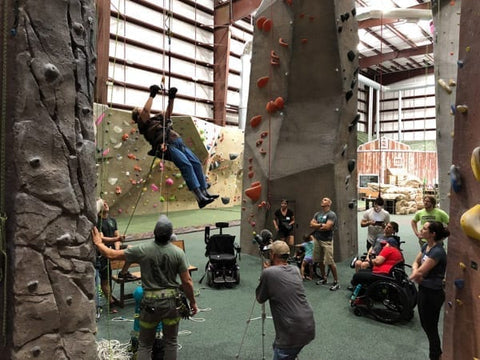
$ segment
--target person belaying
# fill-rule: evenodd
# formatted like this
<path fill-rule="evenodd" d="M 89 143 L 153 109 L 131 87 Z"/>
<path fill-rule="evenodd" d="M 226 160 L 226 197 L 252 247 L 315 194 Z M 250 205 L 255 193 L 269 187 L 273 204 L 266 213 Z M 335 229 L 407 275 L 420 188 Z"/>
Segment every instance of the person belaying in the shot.
<path fill-rule="evenodd" d="M 172 161 L 179 169 L 190 191 L 195 194 L 199 208 L 203 208 L 220 196 L 208 193 L 207 188 L 208 188 L 203 171 L 202 164 L 198 158 L 184 143 L 180 135 L 172 129 L 172 125 L 171 116 L 176 95 L 177 89 L 173 87 L 168 90 L 168 95 L 169 101 L 165 113 L 152 116 L 150 113 L 154 98 L 160 92 L 161 87 L 157 85 L 151 85 L 149 98 L 142 109 L 137 107 L 132 110 L 132 119 L 137 124 L 139 131 L 150 144 L 152 148 L 147 154 Z"/>

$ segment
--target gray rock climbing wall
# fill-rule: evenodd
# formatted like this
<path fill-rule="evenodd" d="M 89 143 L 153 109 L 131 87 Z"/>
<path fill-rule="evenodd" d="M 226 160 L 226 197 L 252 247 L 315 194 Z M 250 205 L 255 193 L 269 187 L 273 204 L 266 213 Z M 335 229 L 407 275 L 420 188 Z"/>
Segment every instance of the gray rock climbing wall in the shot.
<path fill-rule="evenodd" d="M 478 204 L 480 197 L 480 157 L 478 153 L 472 167 L 471 157 L 474 150 L 480 146 L 480 105 L 479 101 L 480 81 L 478 62 L 480 55 L 480 25 L 479 21 L 480 1 L 462 1 L 461 6 L 459 47 L 458 60 L 464 65 L 458 68 L 455 108 L 466 111 L 457 111 L 454 120 L 454 129 L 452 162 L 456 167 L 462 183 L 456 181 L 451 191 L 450 206 L 450 222 L 449 227 L 451 234 L 448 240 L 448 258 L 446 282 L 446 292 L 443 343 L 443 360 L 464 359 L 475 359 L 480 357 L 480 328 L 478 324 L 480 317 L 480 221 L 480 208 Z"/>
<path fill-rule="evenodd" d="M 437 82 L 435 94 L 436 100 L 437 149 L 438 157 L 439 187 L 440 192 L 439 197 L 440 208 L 448 211 L 450 203 L 450 183 L 448 174 L 452 161 L 452 151 L 454 120 L 454 113 L 451 106 L 455 104 L 456 88 L 451 81 L 456 82 L 457 71 L 459 23 L 460 19 L 460 3 L 447 0 L 438 0 L 432 2 L 432 8 L 435 30 L 433 35 L 434 41 L 435 73 L 435 78 Z M 447 86 L 442 87 L 438 82 L 447 84 Z"/>
<path fill-rule="evenodd" d="M 94 251 L 89 235 L 95 217 L 94 200 L 96 177 L 94 161 L 95 150 L 92 111 L 95 71 L 95 12 L 93 0 L 48 1 L 20 0 L 6 2 L 6 43 L 2 41 L 2 49 L 7 50 L 7 71 L 2 81 L 6 103 L 6 132 L 2 136 L 6 150 L 7 168 L 6 193 L 7 214 L 6 233 L 8 271 L 1 284 L 7 291 L 6 308 L 2 307 L 2 325 L 6 325 L 6 332 L 2 334 L 5 346 L 2 350 L 2 359 L 96 359 L 94 301 Z"/>
<path fill-rule="evenodd" d="M 337 213 L 338 221 L 335 242 L 335 254 L 339 261 L 357 252 L 356 215 L 356 185 L 357 173 L 355 167 L 348 168 L 348 162 L 356 159 L 356 135 L 357 77 L 358 60 L 356 54 L 356 47 L 358 42 L 354 3 L 350 0 L 325 1 L 264 0 L 256 13 L 252 56 L 251 79 L 245 139 L 241 237 L 242 250 L 254 254 L 258 254 L 258 246 L 252 243 L 252 231 L 260 232 L 264 228 L 273 230 L 273 214 L 284 197 L 290 201 L 289 206 L 295 213 L 297 227 L 295 231 L 296 243 L 302 242 L 302 234 L 312 232 L 308 225 L 316 211 L 320 210 L 320 202 L 323 197 L 330 197 L 333 201 L 332 210 Z"/>

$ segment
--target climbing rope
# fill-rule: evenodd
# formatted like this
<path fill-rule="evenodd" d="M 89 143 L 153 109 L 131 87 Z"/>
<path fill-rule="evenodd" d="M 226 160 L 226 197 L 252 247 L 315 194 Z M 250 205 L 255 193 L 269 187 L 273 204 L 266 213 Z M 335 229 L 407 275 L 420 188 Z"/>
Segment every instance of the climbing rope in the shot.
<path fill-rule="evenodd" d="M 1 92 L 2 96 L 1 103 L 1 118 L 0 133 L 1 139 L 0 160 L 1 164 L 0 171 L 0 254 L 2 258 L 3 268 L 0 268 L 0 280 L 3 284 L 3 290 L 2 295 L 3 299 L 2 326 L 2 345 L 6 346 L 7 328 L 7 280 L 8 262 L 6 250 L 7 249 L 6 240 L 6 226 L 7 216 L 5 207 L 6 165 L 6 150 L 5 146 L 7 113 L 6 115 L 7 100 L 6 96 L 7 92 L 7 56 L 8 50 L 7 45 L 8 23 L 8 3 L 6 0 L 3 4 L 3 36 L 2 40 L 3 44 L 2 55 L 2 87 Z M 18 2 L 16 2 L 16 22 L 18 21 Z"/>

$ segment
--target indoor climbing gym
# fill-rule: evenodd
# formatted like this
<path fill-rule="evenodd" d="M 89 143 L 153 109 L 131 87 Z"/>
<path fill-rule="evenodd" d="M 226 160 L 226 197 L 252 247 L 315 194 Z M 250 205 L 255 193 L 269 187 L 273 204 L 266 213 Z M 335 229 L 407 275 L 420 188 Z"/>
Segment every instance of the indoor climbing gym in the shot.
<path fill-rule="evenodd" d="M 186 360 L 191 359 L 356 360 L 379 356 L 394 360 L 480 360 L 480 159 L 480 75 L 477 62 L 480 57 L 480 0 L 80 0 L 58 1 L 8 0 L 0 1 L 0 117 L 0 360 Z"/>

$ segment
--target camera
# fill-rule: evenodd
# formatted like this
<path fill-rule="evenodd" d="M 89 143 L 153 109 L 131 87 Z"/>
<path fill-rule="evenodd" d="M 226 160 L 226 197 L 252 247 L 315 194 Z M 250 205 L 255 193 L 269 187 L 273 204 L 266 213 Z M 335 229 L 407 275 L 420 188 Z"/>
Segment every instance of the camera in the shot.
<path fill-rule="evenodd" d="M 255 232 L 253 232 L 254 237 L 252 242 L 257 244 L 259 247 L 260 251 L 264 252 L 269 250 L 270 249 L 270 245 L 272 242 L 273 235 L 272 234 L 269 230 L 265 229 L 258 234 Z"/>

